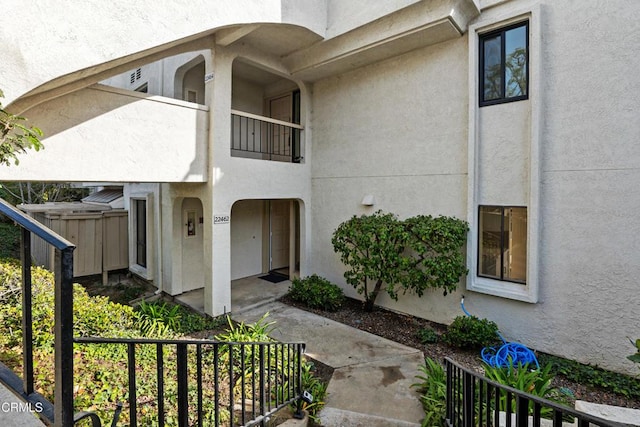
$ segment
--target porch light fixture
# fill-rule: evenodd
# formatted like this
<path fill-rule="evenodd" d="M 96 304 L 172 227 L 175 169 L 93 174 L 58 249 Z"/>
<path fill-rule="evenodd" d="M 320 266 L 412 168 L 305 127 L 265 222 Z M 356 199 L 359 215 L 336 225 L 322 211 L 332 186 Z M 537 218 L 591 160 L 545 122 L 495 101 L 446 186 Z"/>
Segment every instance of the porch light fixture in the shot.
<path fill-rule="evenodd" d="M 376 202 L 374 195 L 368 194 L 363 197 L 361 204 L 365 206 L 374 206 Z"/>

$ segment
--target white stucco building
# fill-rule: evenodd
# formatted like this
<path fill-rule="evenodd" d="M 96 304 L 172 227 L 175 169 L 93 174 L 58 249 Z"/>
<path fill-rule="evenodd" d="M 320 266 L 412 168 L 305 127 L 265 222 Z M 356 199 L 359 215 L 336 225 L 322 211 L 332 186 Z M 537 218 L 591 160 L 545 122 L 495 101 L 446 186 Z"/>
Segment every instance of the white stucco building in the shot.
<path fill-rule="evenodd" d="M 401 296 L 399 303 L 381 297 L 382 305 L 447 324 L 460 313 L 459 299 L 464 293 L 469 311 L 497 322 L 504 335 L 536 349 L 624 372 L 637 372 L 626 356 L 634 351 L 627 338 L 640 335 L 639 305 L 640 201 L 640 83 L 633 72 L 640 67 L 640 3 L 633 0 L 422 0 L 258 0 L 172 2 L 159 7 L 153 1 L 62 3 L 47 0 L 26 3 L 10 0 L 0 18 L 0 83 L 8 110 L 24 115 L 43 129 L 45 150 L 20 156 L 20 166 L 0 167 L 0 180 L 107 182 L 124 184 L 129 220 L 129 268 L 171 295 L 205 287 L 205 311 L 214 315 L 230 310 L 231 280 L 279 269 L 291 275 L 316 273 L 344 286 L 343 268 L 330 243 L 333 230 L 349 217 L 381 209 L 405 217 L 421 214 L 457 216 L 470 222 L 467 253 L 469 273 L 454 295 Z M 16 16 L 29 16 L 29 31 Z M 374 205 L 363 204 L 363 197 L 373 195 Z"/>

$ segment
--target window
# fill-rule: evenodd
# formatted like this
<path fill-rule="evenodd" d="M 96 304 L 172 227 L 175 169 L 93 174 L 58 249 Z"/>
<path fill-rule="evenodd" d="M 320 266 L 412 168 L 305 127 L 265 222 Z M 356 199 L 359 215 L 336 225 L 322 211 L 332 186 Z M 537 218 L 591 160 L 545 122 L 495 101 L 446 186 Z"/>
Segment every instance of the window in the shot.
<path fill-rule="evenodd" d="M 146 200 L 140 199 L 132 200 L 134 205 L 135 225 L 136 246 L 135 249 L 135 260 L 136 264 L 142 267 L 147 267 L 147 217 Z"/>
<path fill-rule="evenodd" d="M 492 206 L 479 206 L 478 276 L 486 277 L 499 280 L 526 284 L 527 249 L 527 207 Z"/>
<path fill-rule="evenodd" d="M 528 21 L 484 34 L 479 36 L 480 68 L 480 106 L 490 105 L 507 102 L 528 99 L 529 23 Z"/>

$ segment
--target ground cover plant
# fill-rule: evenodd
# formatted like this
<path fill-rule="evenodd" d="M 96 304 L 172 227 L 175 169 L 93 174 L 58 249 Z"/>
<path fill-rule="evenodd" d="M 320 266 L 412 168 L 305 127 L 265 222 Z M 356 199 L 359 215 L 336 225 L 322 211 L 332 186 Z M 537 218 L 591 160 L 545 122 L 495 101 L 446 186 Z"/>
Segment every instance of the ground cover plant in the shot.
<path fill-rule="evenodd" d="M 106 297 L 89 295 L 82 286 L 75 284 L 74 289 L 74 335 L 80 337 L 143 338 L 178 338 L 201 327 L 207 328 L 213 325 L 207 320 L 197 321 L 181 307 L 161 302 L 144 304 L 144 308 L 137 311 L 129 306 L 112 302 Z M 125 403 L 118 425 L 126 425 L 129 419 L 128 400 L 127 346 L 122 344 L 99 344 L 75 343 L 74 350 L 75 409 L 95 411 L 101 417 L 103 425 L 110 425 L 117 402 Z M 204 346 L 202 352 L 203 414 L 205 423 L 211 424 L 217 416 L 222 425 L 232 417 L 239 416 L 231 403 L 231 392 L 236 403 L 250 382 L 241 380 L 251 378 L 253 366 L 257 366 L 258 352 L 250 349 L 244 353 L 245 365 L 234 347 L 233 352 L 223 344 L 218 349 L 217 359 L 212 349 Z M 33 292 L 34 351 L 35 389 L 52 402 L 54 397 L 53 320 L 53 274 L 35 266 L 32 270 Z M 0 260 L 0 360 L 16 372 L 21 372 L 22 356 L 20 265 L 16 260 Z M 153 345 L 135 345 L 136 396 L 138 424 L 148 426 L 157 425 L 157 346 Z M 177 425 L 177 390 L 175 345 L 162 347 L 166 426 Z M 232 339 L 238 342 L 268 341 L 269 321 L 264 319 L 254 325 L 236 325 L 230 321 L 226 332 L 215 336 L 220 340 Z M 188 353 L 189 402 L 196 402 L 197 392 L 196 348 L 191 348 Z M 285 379 L 288 356 L 285 352 L 284 358 L 271 357 L 267 375 Z M 215 414 L 214 403 L 217 384 L 219 392 L 220 411 Z M 196 410 L 190 410 L 190 423 L 195 422 Z M 285 397 L 283 389 L 279 389 L 280 402 Z M 269 398 L 276 398 L 273 389 Z M 307 375 L 308 382 L 313 375 Z"/>

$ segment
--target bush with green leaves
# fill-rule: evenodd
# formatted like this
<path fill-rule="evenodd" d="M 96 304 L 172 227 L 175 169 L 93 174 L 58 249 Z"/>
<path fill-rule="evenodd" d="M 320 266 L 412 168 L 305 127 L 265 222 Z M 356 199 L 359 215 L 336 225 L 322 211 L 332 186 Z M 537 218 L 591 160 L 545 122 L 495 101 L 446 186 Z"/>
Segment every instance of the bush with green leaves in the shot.
<path fill-rule="evenodd" d="M 453 322 L 448 327 L 446 332 L 441 338 L 446 344 L 463 349 L 478 349 L 493 345 L 499 341 L 498 330 L 496 323 L 487 319 L 480 319 L 475 316 L 470 316 L 462 315 L 455 318 Z"/>
<path fill-rule="evenodd" d="M 78 410 L 96 411 L 103 425 L 110 425 L 117 402 L 124 402 L 125 408 L 120 417 L 120 424 L 127 425 L 129 419 L 128 400 L 128 346 L 124 344 L 100 344 L 74 343 L 74 407 Z M 131 307 L 111 302 L 107 297 L 89 296 L 80 284 L 74 286 L 74 335 L 85 337 L 94 336 L 120 338 L 176 338 L 180 333 L 169 328 L 165 331 L 139 330 L 140 318 Z M 54 385 L 54 274 L 39 267 L 32 267 L 32 274 L 35 387 L 48 400 L 53 401 Z M 224 358 L 224 346 L 220 346 L 217 360 L 212 345 L 202 347 L 203 412 L 205 425 L 213 425 L 215 418 L 215 397 L 220 398 L 220 410 L 217 415 L 218 421 L 227 422 L 233 415 L 228 409 L 231 405 L 229 384 L 233 383 L 234 402 L 240 401 L 242 378 L 251 378 L 251 370 L 246 363 L 243 370 L 238 362 L 242 359 L 234 353 L 233 376 L 229 375 L 229 358 Z M 22 363 L 21 300 L 21 266 L 16 260 L 0 261 L 0 360 L 16 372 L 20 372 Z M 135 346 L 136 387 L 139 425 L 157 425 L 158 391 L 156 358 L 158 349 L 155 344 Z M 161 352 L 165 369 L 164 386 L 166 425 L 177 425 L 177 366 L 175 345 L 164 345 Z M 230 324 L 230 330 L 217 338 L 244 342 L 267 341 L 272 323 L 263 318 L 254 325 Z M 175 309 L 169 304 L 158 303 L 159 309 L 146 307 L 147 319 L 185 330 L 184 322 L 193 327 L 197 322 L 189 319 L 182 307 Z M 189 347 L 188 360 L 189 402 L 195 402 L 197 398 L 197 355 L 194 347 Z M 271 358 L 267 375 L 282 378 L 287 367 L 286 359 L 281 356 Z M 180 318 L 181 325 L 164 317 L 174 310 L 181 315 L 172 314 L 174 320 Z M 189 411 L 189 424 L 194 424 L 197 411 Z"/>
<path fill-rule="evenodd" d="M 549 365 L 538 369 L 534 369 L 528 364 L 518 363 L 517 367 L 510 359 L 508 365 L 504 367 L 493 367 L 485 364 L 484 368 L 486 377 L 494 381 L 538 397 L 553 401 L 569 407 L 569 395 L 558 388 L 552 387 L 552 382 L 555 376 Z M 499 410 L 506 411 L 507 407 L 507 393 L 502 393 L 498 403 Z M 540 415 L 544 418 L 550 418 L 553 413 L 553 409 L 549 407 L 542 407 Z M 533 415 L 534 401 L 529 401 L 529 414 Z M 516 397 L 512 396 L 511 408 L 516 408 Z"/>
<path fill-rule="evenodd" d="M 416 389 L 420 395 L 420 399 L 425 413 L 425 418 L 422 420 L 421 427 L 445 427 L 446 405 L 446 395 L 447 381 L 446 374 L 442 365 L 427 357 L 424 365 L 419 366 L 420 374 L 415 377 L 420 381 L 413 383 L 411 387 Z"/>
<path fill-rule="evenodd" d="M 20 228 L 11 222 L 3 222 L 0 217 L 0 259 L 9 257 L 14 258 L 20 256 L 19 250 L 20 246 Z"/>
<path fill-rule="evenodd" d="M 19 153 L 24 153 L 28 149 L 40 150 L 43 146 L 39 138 L 43 136 L 42 132 L 39 128 L 32 126 L 27 126 L 25 117 L 15 115 L 4 109 L 0 102 L 0 164 L 9 166 L 12 162 L 17 165 L 19 162 L 17 155 Z M 0 89 L 0 99 L 5 95 Z"/>
<path fill-rule="evenodd" d="M 438 342 L 439 338 L 438 333 L 434 330 L 430 328 L 422 328 L 418 330 L 417 335 L 418 338 L 422 344 L 433 344 Z"/>
<path fill-rule="evenodd" d="M 444 296 L 455 290 L 462 276 L 467 273 L 464 256 L 462 249 L 465 243 L 469 224 L 463 220 L 442 216 L 435 218 L 431 216 L 420 215 L 401 221 L 394 214 L 378 211 L 370 215 L 355 216 L 339 225 L 332 235 L 332 242 L 335 252 L 340 254 L 340 258 L 347 268 L 344 274 L 346 281 L 365 297 L 365 310 L 372 311 L 379 293 L 384 290 L 392 299 L 397 300 L 399 292 L 405 293 L 410 292 L 421 298 L 427 289 L 443 289 Z"/>
<path fill-rule="evenodd" d="M 293 280 L 288 292 L 288 296 L 294 300 L 303 303 L 309 307 L 329 311 L 335 311 L 339 309 L 344 301 L 344 293 L 340 287 L 330 282 L 326 279 L 315 274 L 302 279 L 296 278 Z"/>
<path fill-rule="evenodd" d="M 550 365 L 553 373 L 562 375 L 575 382 L 589 386 L 601 388 L 626 397 L 636 399 L 640 399 L 640 379 L 626 375 L 610 371 L 594 366 L 582 364 L 576 361 L 571 360 L 547 354 L 540 354 L 538 358 L 541 365 Z"/>

